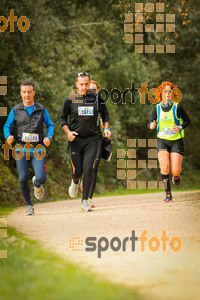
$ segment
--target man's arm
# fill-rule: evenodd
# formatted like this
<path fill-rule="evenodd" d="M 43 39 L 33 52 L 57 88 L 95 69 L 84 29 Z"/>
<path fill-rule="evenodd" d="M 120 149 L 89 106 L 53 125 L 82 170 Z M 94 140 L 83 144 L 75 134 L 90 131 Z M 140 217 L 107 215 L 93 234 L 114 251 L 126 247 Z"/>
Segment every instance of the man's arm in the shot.
<path fill-rule="evenodd" d="M 105 137 L 106 137 L 110 138 L 111 134 L 112 134 L 110 128 L 109 124 L 110 122 L 110 118 L 108 110 L 105 103 L 101 97 L 99 96 L 98 98 L 100 106 L 100 112 L 104 127 L 104 131 Z"/>
<path fill-rule="evenodd" d="M 47 110 L 48 109 L 45 109 L 44 114 L 44 121 L 46 125 L 47 129 L 47 134 L 43 141 L 43 143 L 46 145 L 44 146 L 49 146 L 53 136 L 54 129 L 54 125 Z"/>
<path fill-rule="evenodd" d="M 12 144 L 14 140 L 14 138 L 11 134 L 12 129 L 14 122 L 14 120 L 15 116 L 14 111 L 12 108 L 11 110 L 5 124 L 3 128 L 4 134 L 4 136 L 8 144 Z"/>
<path fill-rule="evenodd" d="M 69 116 L 71 111 L 70 108 L 70 102 L 68 98 L 67 98 L 64 103 L 60 114 L 60 123 L 63 128 L 64 125 L 68 125 L 68 116 Z"/>
<path fill-rule="evenodd" d="M 69 141 L 73 141 L 78 133 L 74 131 L 70 131 L 69 127 L 68 126 L 68 116 L 69 116 L 71 111 L 70 108 L 70 100 L 68 99 L 67 98 L 62 108 L 60 116 L 60 123 L 67 136 Z"/>

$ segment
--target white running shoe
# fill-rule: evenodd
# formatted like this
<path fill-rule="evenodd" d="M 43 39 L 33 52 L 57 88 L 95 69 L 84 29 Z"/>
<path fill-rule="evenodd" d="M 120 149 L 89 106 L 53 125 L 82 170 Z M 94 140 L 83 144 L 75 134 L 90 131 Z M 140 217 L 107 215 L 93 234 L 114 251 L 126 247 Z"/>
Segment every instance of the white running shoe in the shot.
<path fill-rule="evenodd" d="M 39 200 L 43 198 L 44 196 L 44 189 L 42 184 L 40 187 L 36 187 L 35 185 L 35 181 L 36 177 L 34 175 L 32 179 L 34 191 L 34 196 Z"/>
<path fill-rule="evenodd" d="M 79 184 L 75 184 L 73 181 L 72 179 L 72 181 L 68 191 L 70 197 L 72 198 L 76 198 L 78 194 L 78 192 Z"/>
<path fill-rule="evenodd" d="M 88 212 L 92 211 L 92 210 L 88 203 L 88 200 L 82 200 L 81 207 L 82 211 L 84 212 Z"/>
<path fill-rule="evenodd" d="M 32 206 L 28 206 L 26 211 L 25 214 L 26 215 L 33 215 L 34 213 L 34 207 Z"/>

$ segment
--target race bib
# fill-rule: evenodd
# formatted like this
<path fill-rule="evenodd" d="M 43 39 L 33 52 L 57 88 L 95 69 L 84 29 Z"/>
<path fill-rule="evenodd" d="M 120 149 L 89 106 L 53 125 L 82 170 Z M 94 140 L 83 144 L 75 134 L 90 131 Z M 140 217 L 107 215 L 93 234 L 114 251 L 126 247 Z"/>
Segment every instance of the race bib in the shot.
<path fill-rule="evenodd" d="M 80 106 L 82 107 L 78 107 L 78 115 L 81 116 L 93 116 L 94 114 L 94 107 L 92 106 L 87 107 L 85 106 Z"/>
<path fill-rule="evenodd" d="M 161 134 L 164 136 L 171 136 L 176 134 L 172 129 L 168 128 L 163 128 Z"/>
<path fill-rule="evenodd" d="M 28 140 L 29 138 L 30 142 L 39 142 L 39 134 L 31 133 L 24 133 L 23 131 L 22 137 L 22 141 L 25 142 L 26 142 L 27 138 Z"/>

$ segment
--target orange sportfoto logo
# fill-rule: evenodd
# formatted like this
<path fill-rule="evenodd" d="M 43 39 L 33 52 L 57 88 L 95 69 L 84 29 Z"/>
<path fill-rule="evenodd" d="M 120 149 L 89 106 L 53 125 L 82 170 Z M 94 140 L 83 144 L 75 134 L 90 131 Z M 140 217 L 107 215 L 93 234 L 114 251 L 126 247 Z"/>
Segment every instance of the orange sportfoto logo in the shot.
<path fill-rule="evenodd" d="M 14 32 L 14 28 L 15 22 L 17 22 L 17 26 L 20 31 L 24 33 L 25 32 L 30 28 L 30 23 L 29 19 L 25 16 L 21 16 L 18 20 L 17 18 L 18 17 L 14 15 L 14 11 L 12 8 L 10 11 L 10 15 L 7 20 L 6 17 L 2 16 L 0 16 L 0 24 L 2 23 L 4 24 L 0 25 L 0 32 L 5 32 L 7 29 L 10 22 L 10 32 Z"/>

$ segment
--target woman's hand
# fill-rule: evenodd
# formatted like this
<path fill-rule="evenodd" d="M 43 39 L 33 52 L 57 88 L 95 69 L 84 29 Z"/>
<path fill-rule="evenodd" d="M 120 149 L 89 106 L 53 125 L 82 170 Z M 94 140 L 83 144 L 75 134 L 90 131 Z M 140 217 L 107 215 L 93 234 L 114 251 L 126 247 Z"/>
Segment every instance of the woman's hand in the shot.
<path fill-rule="evenodd" d="M 150 123 L 150 129 L 153 130 L 155 128 L 156 124 L 155 119 L 154 121 Z"/>
<path fill-rule="evenodd" d="M 175 125 L 174 124 L 173 129 L 174 133 L 177 133 L 181 130 L 179 126 Z"/>
<path fill-rule="evenodd" d="M 104 133 L 105 137 L 110 138 L 112 133 L 111 132 L 109 129 L 105 128 L 104 131 Z"/>

